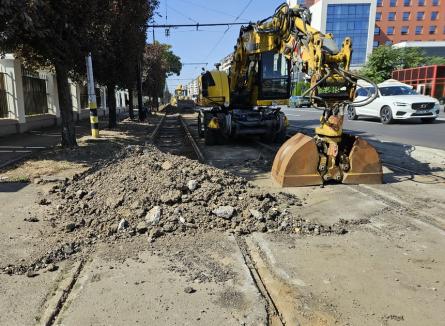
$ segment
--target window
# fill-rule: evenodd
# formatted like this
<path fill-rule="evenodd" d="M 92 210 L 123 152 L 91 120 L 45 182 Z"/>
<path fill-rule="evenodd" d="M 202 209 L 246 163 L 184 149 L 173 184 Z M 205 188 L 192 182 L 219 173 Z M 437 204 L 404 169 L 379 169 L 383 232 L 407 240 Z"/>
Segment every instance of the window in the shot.
<path fill-rule="evenodd" d="M 432 5 L 434 6 L 438 6 L 440 1 L 438 0 L 432 0 Z"/>
<path fill-rule="evenodd" d="M 379 46 L 379 41 L 373 41 L 373 47 L 375 48 Z"/>
<path fill-rule="evenodd" d="M 394 12 L 389 12 L 388 15 L 388 20 L 390 21 L 394 21 L 395 19 L 396 13 Z"/>
<path fill-rule="evenodd" d="M 404 6 L 409 7 L 411 4 L 411 0 L 404 0 Z"/>
<path fill-rule="evenodd" d="M 393 42 L 389 40 L 385 42 L 385 45 L 392 45 L 393 43 Z"/>
<path fill-rule="evenodd" d="M 409 27 L 407 26 L 402 26 L 401 29 L 401 35 L 407 35 L 409 30 Z"/>
<path fill-rule="evenodd" d="M 397 3 L 397 0 L 390 0 L 390 7 L 396 7 Z"/>
<path fill-rule="evenodd" d="M 410 12 L 403 12 L 403 21 L 408 21 L 410 17 Z"/>
<path fill-rule="evenodd" d="M 387 26 L 387 33 L 385 34 L 389 35 L 393 35 L 394 33 L 394 28 L 393 26 L 389 26 L 388 28 Z"/>
<path fill-rule="evenodd" d="M 378 7 L 382 7 L 383 5 L 383 0 L 377 0 L 377 5 Z"/>
<path fill-rule="evenodd" d="M 342 42 L 345 37 L 350 36 L 354 45 L 354 53 L 351 64 L 352 66 L 365 64 L 368 42 L 368 35 L 370 19 L 370 9 L 371 7 L 369 3 L 340 3 L 332 1 L 327 6 L 326 33 L 332 33 L 336 36 L 335 39 L 339 48 L 341 48 Z"/>
<path fill-rule="evenodd" d="M 422 26 L 416 26 L 415 33 L 417 35 L 418 35 L 422 34 L 423 28 Z"/>
<path fill-rule="evenodd" d="M 429 29 L 429 34 L 435 34 L 436 32 L 437 26 L 433 25 L 434 26 L 430 26 Z"/>
<path fill-rule="evenodd" d="M 420 6 L 424 6 L 425 4 L 425 0 L 418 0 L 418 5 Z"/>
<path fill-rule="evenodd" d="M 379 27 L 375 27 L 374 35 L 380 35 L 380 28 Z"/>
<path fill-rule="evenodd" d="M 377 12 L 376 15 L 376 21 L 380 21 L 381 19 L 382 13 L 381 12 Z"/>
<path fill-rule="evenodd" d="M 419 22 L 420 21 L 424 19 L 424 12 L 417 12 L 416 18 Z"/>
<path fill-rule="evenodd" d="M 432 12 L 431 13 L 431 20 L 437 20 L 438 14 L 438 12 L 436 11 Z"/>

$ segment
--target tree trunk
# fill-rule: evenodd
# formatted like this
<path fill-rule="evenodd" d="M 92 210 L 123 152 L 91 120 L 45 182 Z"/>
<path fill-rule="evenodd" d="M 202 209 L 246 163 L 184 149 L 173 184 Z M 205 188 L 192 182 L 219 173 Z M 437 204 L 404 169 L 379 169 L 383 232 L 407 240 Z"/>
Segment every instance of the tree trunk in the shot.
<path fill-rule="evenodd" d="M 158 112 L 159 110 L 159 100 L 157 96 L 155 96 L 154 99 L 154 104 L 153 108 L 155 112 Z"/>
<path fill-rule="evenodd" d="M 129 91 L 129 115 L 132 120 L 134 119 L 134 111 L 133 94 L 133 89 L 130 88 Z"/>
<path fill-rule="evenodd" d="M 138 116 L 140 121 L 144 121 L 145 119 L 145 113 L 143 109 L 142 87 L 142 83 L 141 60 L 138 61 L 137 70 L 137 82 L 138 102 Z"/>
<path fill-rule="evenodd" d="M 68 74 L 66 68 L 62 65 L 56 63 L 55 68 L 56 72 L 57 86 L 59 102 L 61 118 L 61 123 L 62 131 L 61 129 L 62 142 L 61 140 L 62 147 L 72 148 L 77 146 L 76 137 L 75 127 L 73 117 L 73 112 L 72 99 L 70 90 L 70 86 L 68 82 Z"/>
<path fill-rule="evenodd" d="M 115 85 L 110 84 L 112 85 L 107 85 L 107 99 L 109 111 L 109 122 L 108 127 L 111 129 L 116 127 L 117 126 L 116 115 L 116 102 L 115 89 Z"/>

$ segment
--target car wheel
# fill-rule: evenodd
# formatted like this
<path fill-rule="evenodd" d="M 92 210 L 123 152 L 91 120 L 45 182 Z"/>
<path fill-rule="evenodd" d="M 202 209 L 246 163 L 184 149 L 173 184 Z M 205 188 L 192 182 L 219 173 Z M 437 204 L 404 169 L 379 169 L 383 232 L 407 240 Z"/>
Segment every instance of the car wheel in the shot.
<path fill-rule="evenodd" d="M 435 122 L 436 118 L 421 118 L 422 123 L 430 124 Z"/>
<path fill-rule="evenodd" d="M 389 106 L 385 106 L 381 109 L 380 114 L 381 122 L 384 124 L 390 124 L 393 122 L 393 118 L 391 109 Z"/>
<path fill-rule="evenodd" d="M 356 120 L 358 119 L 358 115 L 356 113 L 356 108 L 351 105 L 349 106 L 348 106 L 347 110 L 347 114 L 348 120 Z"/>

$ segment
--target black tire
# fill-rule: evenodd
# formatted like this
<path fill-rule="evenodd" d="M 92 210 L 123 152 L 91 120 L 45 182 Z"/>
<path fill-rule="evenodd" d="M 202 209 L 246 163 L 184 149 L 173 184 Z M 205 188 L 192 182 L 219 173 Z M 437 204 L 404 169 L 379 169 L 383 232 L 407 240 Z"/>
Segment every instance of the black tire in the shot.
<path fill-rule="evenodd" d="M 218 131 L 213 129 L 207 128 L 205 128 L 204 136 L 205 140 L 205 144 L 209 146 L 213 146 L 218 144 Z"/>
<path fill-rule="evenodd" d="M 198 133 L 199 138 L 204 138 L 205 134 L 205 132 L 203 128 L 201 118 L 201 114 L 200 116 L 199 114 L 198 119 L 197 125 Z"/>
<path fill-rule="evenodd" d="M 382 124 L 390 124 L 393 122 L 393 118 L 391 108 L 388 106 L 383 106 L 380 112 L 380 117 Z"/>
<path fill-rule="evenodd" d="M 358 119 L 358 115 L 356 113 L 356 108 L 351 105 L 349 106 L 348 106 L 347 110 L 347 114 L 348 120 L 356 120 Z"/>
<path fill-rule="evenodd" d="M 277 143 L 284 143 L 284 142 L 286 139 L 287 132 L 286 128 L 282 128 L 284 129 L 282 130 L 278 133 L 275 136 L 274 142 Z"/>
<path fill-rule="evenodd" d="M 429 124 L 431 124 L 435 122 L 436 118 L 421 118 L 422 123 Z"/>

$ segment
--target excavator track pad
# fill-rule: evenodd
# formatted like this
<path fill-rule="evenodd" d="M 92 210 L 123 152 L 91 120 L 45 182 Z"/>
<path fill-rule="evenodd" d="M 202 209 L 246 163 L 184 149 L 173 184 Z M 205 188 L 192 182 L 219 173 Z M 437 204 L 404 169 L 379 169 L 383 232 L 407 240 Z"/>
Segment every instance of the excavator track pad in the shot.
<path fill-rule="evenodd" d="M 303 134 L 299 133 L 289 139 L 281 146 L 274 159 L 272 170 L 272 179 L 276 181 L 281 187 L 292 187 L 316 185 L 320 185 L 331 180 L 346 184 L 379 184 L 383 182 L 383 174 L 379 154 L 368 142 L 358 137 L 343 134 L 338 146 L 333 146 L 331 141 L 324 138 L 317 137 L 313 138 Z"/>

